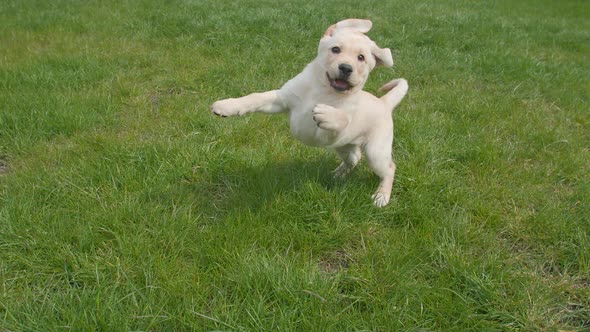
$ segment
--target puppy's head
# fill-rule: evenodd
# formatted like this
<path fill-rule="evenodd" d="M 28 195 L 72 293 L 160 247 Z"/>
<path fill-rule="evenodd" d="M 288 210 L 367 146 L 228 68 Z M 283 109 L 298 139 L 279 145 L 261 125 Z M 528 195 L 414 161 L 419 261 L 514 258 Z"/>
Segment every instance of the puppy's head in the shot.
<path fill-rule="evenodd" d="M 342 93 L 350 93 L 362 90 L 371 70 L 377 66 L 385 66 L 389 67 L 393 65 L 393 60 L 390 49 L 380 48 L 364 34 L 372 28 L 372 22 L 368 20 L 348 19 L 339 22 L 328 28 L 320 41 L 317 59 L 324 73 L 323 81 L 335 90 Z"/>

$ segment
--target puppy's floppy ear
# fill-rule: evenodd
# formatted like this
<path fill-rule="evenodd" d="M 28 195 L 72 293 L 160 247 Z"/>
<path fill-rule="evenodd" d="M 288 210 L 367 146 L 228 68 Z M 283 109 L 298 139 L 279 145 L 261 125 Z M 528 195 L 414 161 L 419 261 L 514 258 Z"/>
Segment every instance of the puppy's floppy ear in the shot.
<path fill-rule="evenodd" d="M 393 66 L 394 61 L 393 60 L 392 54 L 389 48 L 379 48 L 374 42 L 371 48 L 371 51 L 376 60 L 376 65 L 378 66 L 382 66 L 389 67 Z"/>
<path fill-rule="evenodd" d="M 324 37 L 332 36 L 336 30 L 343 28 L 348 28 L 362 33 L 366 33 L 370 30 L 372 26 L 372 22 L 370 20 L 358 19 L 346 19 L 335 24 L 329 27 L 324 34 Z"/>

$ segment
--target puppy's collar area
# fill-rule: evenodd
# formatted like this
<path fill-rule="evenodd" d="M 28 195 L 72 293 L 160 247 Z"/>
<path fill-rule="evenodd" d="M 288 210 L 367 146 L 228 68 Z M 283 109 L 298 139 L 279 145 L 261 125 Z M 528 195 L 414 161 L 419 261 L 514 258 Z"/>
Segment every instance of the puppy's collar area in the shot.
<path fill-rule="evenodd" d="M 353 88 L 353 87 L 347 80 L 338 78 L 334 79 L 331 78 L 327 72 L 326 75 L 331 87 L 338 91 L 342 92 L 347 91 Z"/>

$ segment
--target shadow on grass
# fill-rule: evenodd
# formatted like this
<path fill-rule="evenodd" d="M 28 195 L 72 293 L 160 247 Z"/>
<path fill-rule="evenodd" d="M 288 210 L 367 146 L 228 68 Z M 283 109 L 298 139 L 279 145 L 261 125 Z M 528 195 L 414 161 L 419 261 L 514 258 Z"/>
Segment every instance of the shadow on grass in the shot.
<path fill-rule="evenodd" d="M 229 163 L 212 168 L 203 172 L 204 174 L 194 181 L 185 182 L 183 191 L 187 191 L 199 199 L 202 213 L 206 216 L 220 218 L 234 213 L 249 212 L 257 213 L 262 209 L 272 207 L 274 203 L 290 199 L 296 199 L 303 191 L 307 195 L 314 195 L 314 192 L 330 191 L 338 186 L 340 181 L 333 179 L 331 170 L 337 166 L 338 161 L 327 153 L 310 160 L 295 158 L 281 161 L 269 160 L 261 165 L 237 165 L 233 163 Z"/>

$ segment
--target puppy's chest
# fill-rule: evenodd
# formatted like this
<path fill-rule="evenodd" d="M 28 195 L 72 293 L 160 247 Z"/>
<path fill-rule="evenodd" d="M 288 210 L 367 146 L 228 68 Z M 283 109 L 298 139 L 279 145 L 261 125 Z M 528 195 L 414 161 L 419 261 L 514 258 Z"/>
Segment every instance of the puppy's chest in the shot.
<path fill-rule="evenodd" d="M 346 112 L 354 112 L 354 106 L 356 106 L 342 98 L 310 94 L 307 96 L 303 96 L 295 100 L 289 104 L 289 108 L 291 113 L 302 114 L 306 114 L 311 116 L 312 112 L 316 105 L 323 104 L 331 106 L 342 110 Z"/>
<path fill-rule="evenodd" d="M 314 144 L 308 140 L 314 137 L 317 126 L 313 118 L 313 108 L 317 104 L 309 100 L 305 100 L 290 106 L 289 116 L 290 128 L 293 135 L 307 144 Z"/>

